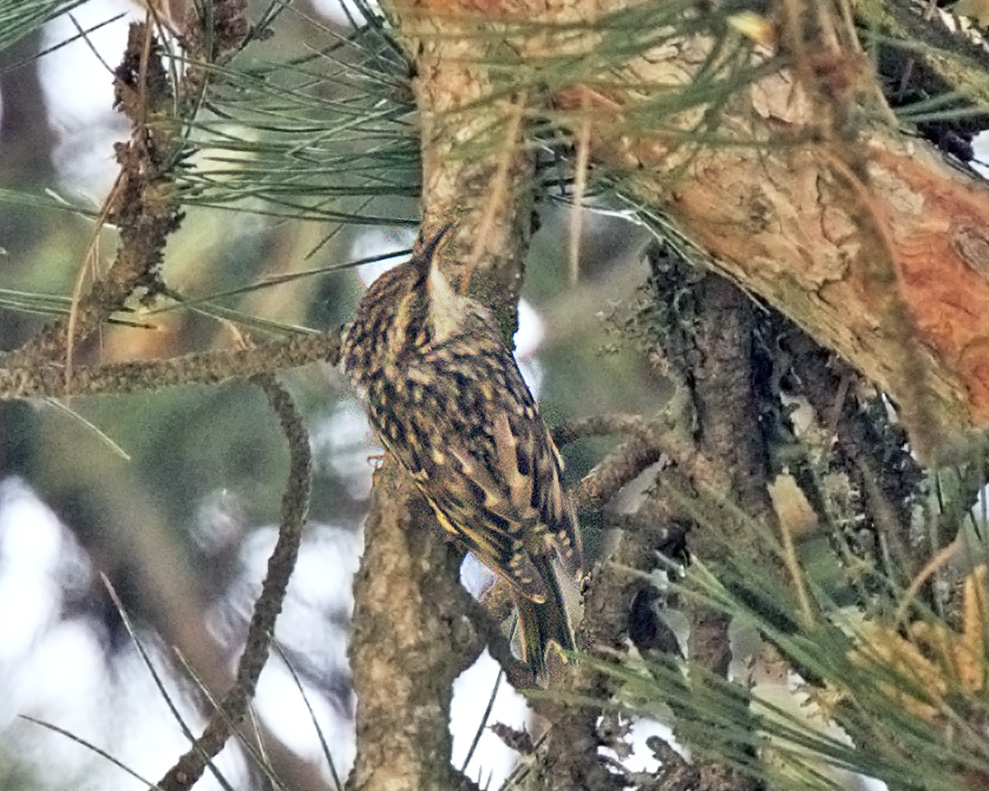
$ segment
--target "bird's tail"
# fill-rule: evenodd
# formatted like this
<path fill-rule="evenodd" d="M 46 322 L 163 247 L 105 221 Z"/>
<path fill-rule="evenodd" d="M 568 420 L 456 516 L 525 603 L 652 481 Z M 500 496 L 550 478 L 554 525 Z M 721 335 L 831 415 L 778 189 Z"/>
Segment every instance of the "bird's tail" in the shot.
<path fill-rule="evenodd" d="M 542 684 L 548 678 L 547 655 L 553 643 L 565 653 L 575 651 L 574 635 L 564 596 L 551 563 L 546 558 L 539 558 L 543 563 L 536 564 L 549 592 L 545 602 L 536 602 L 520 593 L 516 593 L 515 600 L 518 617 L 518 627 L 520 651 L 523 660 L 533 671 Z"/>

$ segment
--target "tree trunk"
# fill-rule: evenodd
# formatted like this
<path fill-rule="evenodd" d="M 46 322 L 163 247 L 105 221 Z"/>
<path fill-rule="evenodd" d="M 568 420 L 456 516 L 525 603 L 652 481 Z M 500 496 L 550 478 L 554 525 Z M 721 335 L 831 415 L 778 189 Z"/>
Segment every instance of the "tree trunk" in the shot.
<path fill-rule="evenodd" d="M 527 102 L 526 116 L 563 111 L 594 163 L 616 179 L 620 189 L 651 210 L 668 216 L 711 266 L 795 320 L 822 345 L 836 350 L 896 400 L 917 452 L 929 460 L 945 457 L 962 431 L 989 425 L 989 192 L 981 181 L 956 169 L 930 145 L 901 131 L 885 103 L 871 64 L 847 30 L 821 10 L 813 20 L 763 19 L 767 47 L 758 46 L 748 65 L 765 75 L 735 85 L 706 104 L 668 114 L 651 124 L 662 98 L 700 78 L 717 43 L 712 34 L 660 40 L 658 46 L 636 45 L 649 31 L 629 31 L 629 56 L 620 64 L 595 28 L 552 27 L 553 23 L 592 22 L 604 12 L 595 0 L 576 0 L 563 6 L 542 2 L 478 4 L 395 0 L 392 5 L 419 64 L 417 90 L 423 112 L 427 206 L 435 195 L 430 163 L 464 159 L 459 141 L 477 142 L 479 131 L 508 130 L 521 101 Z M 507 50 L 517 55 L 512 91 L 518 100 L 492 99 L 491 79 L 482 63 L 505 63 Z M 464 184 L 475 201 L 478 190 L 498 197 L 497 165 L 489 164 L 487 174 Z M 473 128 L 455 126 L 459 116 L 445 111 L 472 105 L 487 112 L 470 114 Z M 629 1 L 623 13 L 640 14 L 647 28 L 651 6 Z M 443 113 L 444 144 L 434 134 L 436 113 Z M 563 56 L 572 57 L 572 82 L 564 82 Z M 701 143 L 710 122 L 718 143 Z M 447 205 L 460 200 L 452 188 L 440 198 Z M 512 135 L 494 135 L 511 152 Z M 588 72 L 596 58 L 602 62 L 602 74 Z M 448 78 L 451 71 L 465 78 L 459 83 Z M 780 54 L 780 68 L 766 66 Z M 496 227 L 505 234 L 513 223 Z"/>

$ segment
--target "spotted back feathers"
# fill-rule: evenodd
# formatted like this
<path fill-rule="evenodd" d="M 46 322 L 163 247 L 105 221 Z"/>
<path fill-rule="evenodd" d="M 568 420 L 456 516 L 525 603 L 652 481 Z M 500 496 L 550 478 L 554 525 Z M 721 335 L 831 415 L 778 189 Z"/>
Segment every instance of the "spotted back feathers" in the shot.
<path fill-rule="evenodd" d="M 407 470 L 434 511 L 441 526 L 494 571 L 506 579 L 537 617 L 519 619 L 524 631 L 536 629 L 540 634 L 522 634 L 523 651 L 530 663 L 540 667 L 547 640 L 571 650 L 573 637 L 552 562 L 557 559 L 569 574 L 580 576 L 581 544 L 574 508 L 562 484 L 562 462 L 515 362 L 486 308 L 454 291 L 436 265 L 434 256 L 442 231 L 405 263 L 383 274 L 370 287 L 345 338 L 343 353 L 344 367 L 365 394 L 368 416 L 383 445 Z"/>

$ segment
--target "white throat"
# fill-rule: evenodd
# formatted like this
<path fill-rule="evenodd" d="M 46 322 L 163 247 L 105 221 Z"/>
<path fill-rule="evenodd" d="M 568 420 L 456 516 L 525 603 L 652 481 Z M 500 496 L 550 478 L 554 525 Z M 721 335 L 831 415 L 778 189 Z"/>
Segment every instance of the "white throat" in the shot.
<path fill-rule="evenodd" d="M 434 261 L 430 267 L 427 286 L 430 297 L 429 302 L 430 320 L 434 333 L 434 342 L 441 342 L 462 331 L 468 314 L 475 312 L 479 306 L 472 300 L 457 293 Z"/>

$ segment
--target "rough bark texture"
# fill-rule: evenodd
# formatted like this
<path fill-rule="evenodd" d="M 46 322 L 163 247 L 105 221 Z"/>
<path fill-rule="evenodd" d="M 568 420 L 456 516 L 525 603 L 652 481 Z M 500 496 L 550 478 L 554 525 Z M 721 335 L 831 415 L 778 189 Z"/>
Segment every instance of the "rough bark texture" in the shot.
<path fill-rule="evenodd" d="M 989 422 L 989 312 L 989 241 L 981 229 L 989 218 L 989 195 L 980 184 L 967 183 L 924 143 L 877 134 L 866 140 L 868 194 L 856 196 L 840 170 L 819 151 L 810 150 L 764 161 L 742 157 L 709 158 L 697 163 L 689 185 L 675 190 L 671 208 L 694 239 L 717 258 L 719 267 L 801 324 L 821 344 L 835 349 L 908 408 L 913 429 L 919 419 L 931 418 L 948 431 Z M 892 269 L 892 277 L 875 277 L 873 268 L 882 260 Z M 904 337 L 897 310 L 905 308 L 912 333 Z M 725 202 L 725 192 L 740 197 L 736 202 Z M 883 240 L 876 242 L 874 224 Z"/>
<path fill-rule="evenodd" d="M 693 486 L 739 505 L 745 513 L 764 524 L 772 524 L 773 514 L 767 491 L 769 465 L 759 417 L 753 361 L 754 306 L 742 291 L 722 277 L 706 276 L 698 285 L 698 315 L 687 356 L 697 427 L 697 443 L 702 454 L 719 461 L 717 479 L 707 480 L 695 478 Z M 729 636 L 730 616 L 699 600 L 686 603 L 690 621 L 688 661 L 726 679 L 732 656 Z M 690 536 L 690 549 L 718 572 L 728 553 L 755 558 L 757 540 L 750 526 L 739 520 L 728 541 L 704 524 Z M 707 791 L 742 791 L 758 787 L 755 779 L 725 764 L 709 760 L 700 764 L 701 787 Z"/>
<path fill-rule="evenodd" d="M 616 170 L 633 174 L 622 182 L 643 202 L 666 208 L 687 236 L 711 256 L 711 264 L 794 319 L 821 344 L 836 350 L 899 401 L 921 451 L 930 457 L 944 452 L 946 435 L 989 423 L 989 266 L 989 192 L 985 185 L 958 171 L 927 143 L 901 134 L 873 118 L 852 140 L 814 142 L 822 110 L 786 72 L 769 76 L 751 86 L 719 124 L 720 133 L 747 145 L 703 149 L 692 159 L 674 182 L 662 176 L 684 156 L 663 140 L 614 134 L 614 122 L 602 117 L 591 140 L 599 161 Z M 659 84 L 676 70 L 669 64 L 643 61 L 631 66 L 644 84 Z M 776 141 L 771 148 L 755 144 L 757 140 Z"/>
<path fill-rule="evenodd" d="M 497 86 L 483 60 L 502 44 L 496 39 L 482 40 L 476 17 L 459 20 L 449 15 L 450 8 L 399 2 L 391 4 L 399 18 L 399 27 L 414 65 L 413 88 L 419 113 L 422 157 L 422 208 L 424 228 L 455 221 L 454 242 L 440 251 L 452 280 L 495 311 L 510 340 L 515 328 L 516 307 L 522 284 L 522 257 L 532 230 L 534 156 L 524 147 L 524 133 L 528 119 L 525 87 Z"/>
<path fill-rule="evenodd" d="M 825 29 L 818 40 L 802 40 L 794 71 L 778 70 L 736 90 L 717 117 L 718 139 L 729 143 L 699 148 L 683 144 L 670 129 L 689 129 L 704 108 L 665 120 L 651 131 L 642 120 L 657 97 L 689 82 L 705 64 L 713 42 L 698 36 L 630 55 L 626 63 L 608 68 L 634 89 L 589 89 L 578 82 L 555 92 L 556 107 L 576 112 L 593 159 L 619 178 L 623 188 L 647 205 L 667 211 L 719 269 L 790 316 L 824 346 L 835 349 L 895 398 L 913 432 L 916 448 L 930 458 L 943 453 L 957 432 L 989 425 L 989 233 L 989 192 L 983 184 L 954 168 L 932 146 L 900 132 L 882 102 L 869 60 Z M 512 100 L 486 104 L 490 114 L 472 112 L 470 125 L 448 114 L 440 124 L 429 114 L 466 106 L 485 95 L 479 69 L 464 65 L 491 57 L 506 58 L 493 32 L 508 19 L 547 23 L 598 18 L 605 6 L 593 0 L 579 0 L 562 8 L 551 2 L 477 4 L 442 2 L 398 4 L 403 32 L 414 37 L 420 67 L 417 96 L 426 112 L 424 148 L 426 206 L 447 205 L 460 188 L 492 184 L 483 177 L 458 181 L 465 171 L 449 166 L 450 153 L 483 130 L 511 126 Z M 533 63 L 567 52 L 592 56 L 600 39 L 593 33 L 517 27 L 505 40 Z M 495 225 L 497 238 L 516 230 L 524 218 L 519 214 Z M 786 51 L 777 40 L 771 48 Z"/>
<path fill-rule="evenodd" d="M 428 529 L 414 524 L 406 504 L 414 495 L 398 478 L 398 471 L 390 463 L 376 473 L 372 509 L 365 528 L 365 549 L 355 587 L 355 609 L 349 650 L 357 699 L 356 720 L 358 750 L 354 769 L 347 785 L 349 791 L 405 791 L 409 789 L 442 789 L 471 788 L 451 767 L 450 705 L 453 680 L 476 659 L 481 647 L 471 623 L 464 614 L 462 598 L 468 596 L 458 583 L 459 554 L 453 553 L 448 543 Z M 425 513 L 417 517 L 425 524 Z"/>

